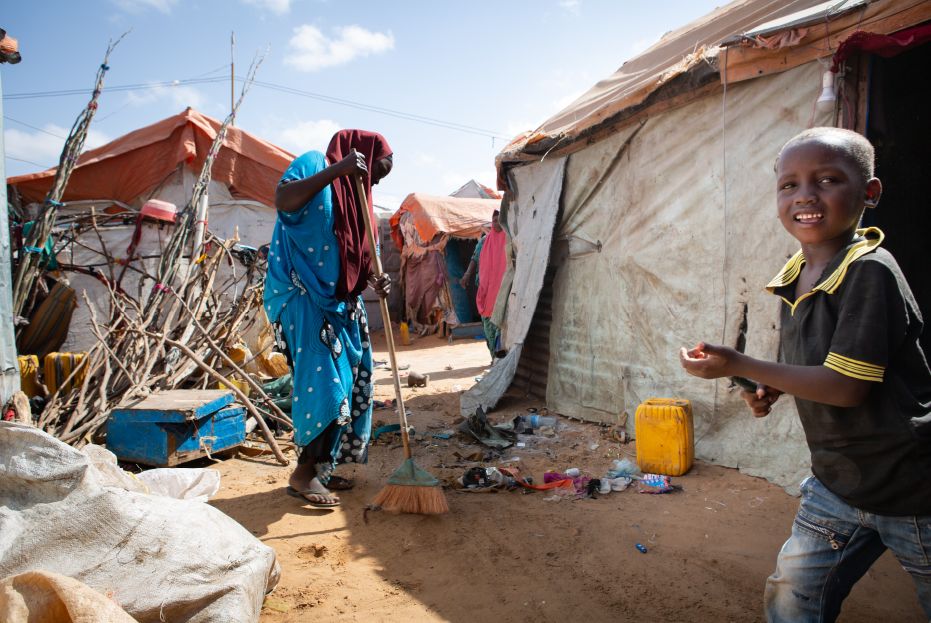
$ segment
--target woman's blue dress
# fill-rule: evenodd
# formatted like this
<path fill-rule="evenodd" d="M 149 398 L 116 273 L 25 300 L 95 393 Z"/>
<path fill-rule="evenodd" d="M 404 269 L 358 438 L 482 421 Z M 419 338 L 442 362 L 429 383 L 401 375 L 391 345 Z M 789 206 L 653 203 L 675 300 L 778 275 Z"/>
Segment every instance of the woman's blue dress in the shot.
<path fill-rule="evenodd" d="M 294 213 L 279 212 L 269 252 L 264 304 L 269 320 L 280 325 L 279 344 L 286 343 L 293 366 L 292 417 L 299 457 L 305 447 L 323 433 L 326 452 L 331 460 L 317 465 L 318 476 L 325 484 L 338 463 L 367 463 L 367 446 L 371 433 L 373 363 L 366 315 L 360 296 L 345 302 L 335 299 L 335 286 L 340 270 L 340 253 L 333 230 L 332 192 L 329 185 L 309 203 Z M 296 158 L 281 178 L 283 182 L 303 179 L 321 171 L 327 166 L 324 154 L 313 150 Z"/>

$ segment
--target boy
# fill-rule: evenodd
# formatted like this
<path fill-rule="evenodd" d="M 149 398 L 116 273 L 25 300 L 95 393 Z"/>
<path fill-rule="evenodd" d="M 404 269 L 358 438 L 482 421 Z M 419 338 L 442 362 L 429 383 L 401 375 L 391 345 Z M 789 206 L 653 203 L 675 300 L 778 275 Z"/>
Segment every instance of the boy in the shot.
<path fill-rule="evenodd" d="M 693 350 L 680 349 L 680 362 L 690 374 L 708 379 L 739 375 L 757 380 L 757 393 L 740 392 L 755 417 L 765 417 L 781 393 L 793 394 L 811 453 L 813 475 L 800 485 L 802 498 L 790 537 L 779 554 L 776 571 L 767 581 L 764 601 L 768 622 L 834 621 L 849 590 L 888 547 L 917 583 L 920 603 L 931 619 L 931 372 L 918 342 L 923 320 L 907 283 L 892 255 L 880 247 L 884 234 L 875 228 L 857 230 L 864 207 L 876 208 L 883 186 L 873 175 L 873 148 L 865 138 L 851 131 L 834 128 L 816 128 L 799 134 L 784 146 L 777 163 L 777 212 L 784 227 L 802 246 L 766 289 L 782 298 L 781 347 L 785 364 L 759 361 L 728 347 L 701 343 Z"/>

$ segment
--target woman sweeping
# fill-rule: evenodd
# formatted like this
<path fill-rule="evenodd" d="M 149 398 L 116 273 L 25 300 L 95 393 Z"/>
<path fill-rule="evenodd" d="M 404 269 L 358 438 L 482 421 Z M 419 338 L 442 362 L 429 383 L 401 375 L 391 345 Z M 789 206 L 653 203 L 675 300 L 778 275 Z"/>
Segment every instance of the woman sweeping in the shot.
<path fill-rule="evenodd" d="M 346 129 L 333 136 L 325 155 L 314 150 L 294 159 L 277 186 L 275 200 L 278 216 L 270 248 L 264 302 L 269 320 L 274 324 L 279 350 L 286 355 L 293 377 L 292 416 L 299 463 L 290 478 L 287 493 L 319 508 L 339 506 L 339 499 L 327 489 L 351 489 L 353 482 L 331 475 L 336 465 L 346 463 L 366 463 L 371 428 L 373 363 L 365 310 L 359 295 L 369 284 L 384 298 L 391 287 L 387 276 L 376 282 L 372 277 L 372 261 L 353 177 L 361 172 L 369 202 L 366 207 L 372 215 L 371 188 L 392 170 L 392 151 L 380 134 Z"/>

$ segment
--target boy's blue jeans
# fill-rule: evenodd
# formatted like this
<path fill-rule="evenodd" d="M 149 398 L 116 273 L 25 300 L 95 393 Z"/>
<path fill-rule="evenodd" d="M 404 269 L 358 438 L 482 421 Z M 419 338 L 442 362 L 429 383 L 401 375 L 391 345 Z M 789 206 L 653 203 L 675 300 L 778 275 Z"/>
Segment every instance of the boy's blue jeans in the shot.
<path fill-rule="evenodd" d="M 809 623 L 834 622 L 840 612 L 842 603 L 854 585 L 887 548 L 892 550 L 902 565 L 912 576 L 918 586 L 919 600 L 927 616 L 931 619 L 931 516 L 889 517 L 863 512 L 846 504 L 829 491 L 815 477 L 809 477 L 800 486 L 802 498 L 790 538 L 784 545 L 778 557 L 776 572 L 767 580 L 764 600 L 767 622 L 772 623 Z"/>

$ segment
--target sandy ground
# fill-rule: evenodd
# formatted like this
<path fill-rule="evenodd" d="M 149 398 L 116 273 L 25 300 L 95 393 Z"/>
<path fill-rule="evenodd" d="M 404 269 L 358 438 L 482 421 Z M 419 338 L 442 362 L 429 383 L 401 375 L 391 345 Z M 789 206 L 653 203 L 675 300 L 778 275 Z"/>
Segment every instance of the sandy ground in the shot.
<path fill-rule="evenodd" d="M 764 584 L 789 533 L 799 501 L 765 480 L 740 475 L 736 470 L 698 463 L 683 477 L 672 479 L 686 491 L 653 496 L 629 489 L 592 500 L 544 501 L 545 492 L 445 493 L 452 512 L 440 517 L 401 515 L 365 510 L 404 457 L 398 443 L 373 446 L 368 466 L 341 466 L 336 473 L 356 480 L 356 488 L 343 494 L 341 508 L 315 511 L 283 493 L 290 470 L 268 457 L 231 459 L 215 465 L 223 474 L 222 488 L 210 503 L 231 516 L 277 551 L 283 580 L 271 597 L 289 605 L 285 613 L 264 609 L 261 621 L 448 621 L 452 622 L 517 621 L 664 621 L 727 622 L 763 621 L 762 600 Z M 415 430 L 438 432 L 458 418 L 458 385 L 468 389 L 487 368 L 488 354 L 483 342 L 476 340 L 447 341 L 428 336 L 400 349 L 400 363 L 431 376 L 428 388 L 403 390 Z M 520 457 L 520 462 L 488 464 L 517 466 L 540 484 L 545 470 L 578 467 L 602 475 L 615 459 L 634 453 L 634 444 L 622 445 L 600 439 L 601 428 L 562 418 L 558 439 L 522 438 L 527 447 L 507 449 L 501 459 Z M 840 621 L 924 622 L 913 581 L 888 551 L 854 588 L 843 609 Z M 467 456 L 483 448 L 456 439 L 415 442 L 414 459 L 440 479 L 459 475 L 475 463 L 461 462 L 453 453 Z M 542 402 L 510 395 L 489 418 L 494 421 Z M 376 376 L 376 399 L 393 398 L 390 374 L 380 370 Z M 388 359 L 383 334 L 375 338 L 376 359 Z M 394 411 L 380 410 L 373 418 L 394 424 Z M 649 550 L 644 555 L 634 547 L 638 541 Z"/>

